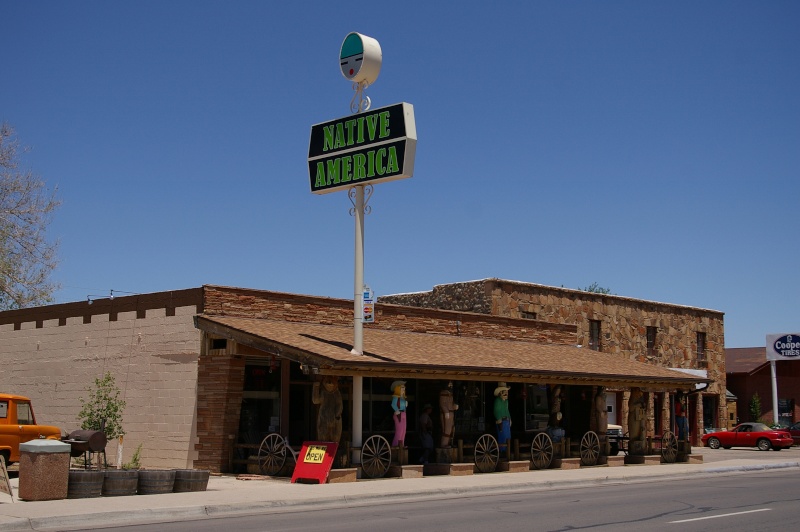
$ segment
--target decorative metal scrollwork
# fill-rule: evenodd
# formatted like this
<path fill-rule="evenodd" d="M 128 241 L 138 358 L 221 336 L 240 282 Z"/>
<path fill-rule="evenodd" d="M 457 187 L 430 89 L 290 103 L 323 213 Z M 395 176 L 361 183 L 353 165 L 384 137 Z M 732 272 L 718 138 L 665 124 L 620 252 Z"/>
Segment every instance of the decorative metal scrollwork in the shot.
<path fill-rule="evenodd" d="M 367 215 L 371 213 L 371 208 L 368 203 L 374 191 L 374 187 L 370 184 L 365 185 L 361 185 L 364 189 L 364 214 Z M 353 216 L 355 215 L 356 207 L 356 202 L 355 200 L 357 192 L 357 187 L 353 186 L 348 191 L 348 196 L 353 206 L 349 211 L 349 215 Z"/>
<path fill-rule="evenodd" d="M 371 99 L 363 93 L 369 85 L 367 81 L 363 81 L 359 82 L 353 83 L 353 89 L 355 93 L 350 103 L 350 111 L 355 114 L 369 110 L 371 106 Z"/>

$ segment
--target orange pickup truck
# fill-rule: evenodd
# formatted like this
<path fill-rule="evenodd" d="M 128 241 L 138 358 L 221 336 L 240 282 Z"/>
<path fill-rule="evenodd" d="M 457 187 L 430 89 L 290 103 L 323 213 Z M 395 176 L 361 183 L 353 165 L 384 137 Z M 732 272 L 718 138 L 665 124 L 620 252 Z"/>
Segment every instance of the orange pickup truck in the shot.
<path fill-rule="evenodd" d="M 59 428 L 54 426 L 37 425 L 30 399 L 22 396 L 0 393 L 0 453 L 5 459 L 7 465 L 19 461 L 19 444 L 36 439 L 44 439 L 61 440 L 61 432 Z"/>

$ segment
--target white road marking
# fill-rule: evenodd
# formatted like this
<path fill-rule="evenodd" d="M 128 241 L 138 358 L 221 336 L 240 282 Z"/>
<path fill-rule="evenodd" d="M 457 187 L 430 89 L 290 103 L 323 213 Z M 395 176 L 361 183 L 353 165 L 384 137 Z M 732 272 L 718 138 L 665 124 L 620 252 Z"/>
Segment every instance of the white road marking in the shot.
<path fill-rule="evenodd" d="M 740 515 L 751 513 L 767 511 L 771 511 L 771 508 L 765 508 L 761 509 L 739 512 L 710 516 L 688 519 L 668 522 L 671 524 L 686 523 L 688 522 L 704 520 L 725 517 Z"/>

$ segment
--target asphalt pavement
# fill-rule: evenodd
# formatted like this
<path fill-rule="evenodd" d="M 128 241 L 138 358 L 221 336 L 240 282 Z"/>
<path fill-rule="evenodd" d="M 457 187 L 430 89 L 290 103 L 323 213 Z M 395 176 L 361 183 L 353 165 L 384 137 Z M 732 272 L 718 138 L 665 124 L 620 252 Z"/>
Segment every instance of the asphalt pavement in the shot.
<path fill-rule="evenodd" d="M 727 475 L 775 469 L 800 468 L 800 446 L 778 452 L 749 449 L 715 450 L 694 447 L 693 454 L 703 456 L 703 463 L 692 463 L 583 467 L 579 469 L 557 469 L 479 474 L 460 476 L 428 476 L 417 478 L 389 478 L 330 484 L 292 484 L 288 478 L 279 478 L 246 476 L 247 480 L 231 475 L 211 475 L 206 491 L 197 492 L 41 501 L 22 501 L 17 498 L 18 478 L 10 479 L 16 502 L 7 495 L 0 492 L 0 530 L 75 530 L 95 527 L 140 524 L 275 512 L 298 511 L 331 507 L 367 505 L 389 498 L 395 502 L 411 502 L 422 499 L 442 499 L 492 493 L 496 494 L 538 490 L 565 489 L 614 483 L 635 483 L 667 478 L 693 478 L 699 475 Z"/>

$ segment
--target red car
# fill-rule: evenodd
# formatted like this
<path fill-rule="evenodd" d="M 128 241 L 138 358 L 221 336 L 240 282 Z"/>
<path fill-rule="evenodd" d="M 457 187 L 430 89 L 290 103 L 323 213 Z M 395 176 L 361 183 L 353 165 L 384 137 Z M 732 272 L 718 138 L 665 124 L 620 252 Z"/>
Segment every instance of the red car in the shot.
<path fill-rule="evenodd" d="M 755 447 L 765 451 L 771 448 L 777 451 L 791 447 L 793 440 L 791 434 L 786 429 L 773 429 L 762 423 L 751 422 L 749 423 L 741 423 L 729 431 L 716 432 L 703 435 L 701 439 L 703 444 L 713 449 L 721 447 L 728 449 L 732 447 Z"/>
<path fill-rule="evenodd" d="M 798 422 L 785 429 L 789 431 L 792 436 L 795 445 L 800 445 L 800 422 Z"/>

